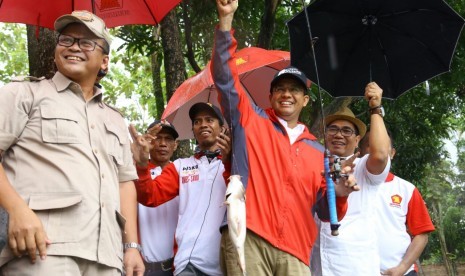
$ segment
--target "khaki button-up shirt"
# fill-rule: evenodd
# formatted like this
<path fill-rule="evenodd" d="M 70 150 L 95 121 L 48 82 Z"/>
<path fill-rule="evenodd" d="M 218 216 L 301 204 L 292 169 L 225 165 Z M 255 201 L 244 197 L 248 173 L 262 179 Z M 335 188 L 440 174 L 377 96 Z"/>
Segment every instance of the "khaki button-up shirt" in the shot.
<path fill-rule="evenodd" d="M 86 102 L 79 85 L 73 82 L 59 72 L 50 80 L 43 80 L 39 82 L 14 82 L 0 88 L 0 149 L 4 151 L 3 164 L 9 181 L 42 221 L 46 232 L 52 243 L 47 250 L 48 255 L 62 255 L 79 257 L 113 267 L 121 268 L 123 255 L 122 244 L 122 230 L 124 226 L 124 219 L 120 214 L 119 183 L 137 179 L 137 175 L 133 164 L 126 125 L 120 114 L 102 102 L 102 92 L 96 88 L 93 98 Z M 7 248 L 0 254 L 0 266 L 12 258 L 11 251 Z"/>

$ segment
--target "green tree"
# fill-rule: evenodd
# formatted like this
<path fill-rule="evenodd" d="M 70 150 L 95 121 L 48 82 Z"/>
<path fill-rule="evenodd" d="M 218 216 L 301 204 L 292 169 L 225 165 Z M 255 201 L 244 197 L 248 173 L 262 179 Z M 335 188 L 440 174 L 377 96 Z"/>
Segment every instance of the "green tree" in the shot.
<path fill-rule="evenodd" d="M 0 23 L 0 67 L 2 68 L 0 71 L 0 83 L 5 83 L 10 82 L 12 77 L 15 76 L 28 75 L 28 58 L 26 44 L 26 28 L 24 24 Z"/>
<path fill-rule="evenodd" d="M 452 164 L 448 161 L 443 159 L 431 164 L 427 164 L 425 172 L 426 177 L 425 183 L 426 183 L 423 195 L 429 206 L 431 207 L 430 211 L 436 229 L 435 236 L 439 245 L 439 249 L 433 249 L 433 254 L 435 252 L 439 253 L 446 268 L 448 275 L 453 276 L 457 275 L 455 267 L 455 260 L 457 259 L 456 248 L 457 244 L 462 242 L 463 238 L 457 235 L 456 231 L 460 226 L 455 221 L 460 215 L 456 205 L 455 207 L 456 196 L 453 192 L 453 185 L 451 184 L 453 179 L 452 170 Z"/>

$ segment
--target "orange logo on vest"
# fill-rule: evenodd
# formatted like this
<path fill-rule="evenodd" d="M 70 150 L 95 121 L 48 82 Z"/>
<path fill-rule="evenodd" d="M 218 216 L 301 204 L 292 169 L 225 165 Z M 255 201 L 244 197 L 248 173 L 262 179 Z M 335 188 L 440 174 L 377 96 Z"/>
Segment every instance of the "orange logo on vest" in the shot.
<path fill-rule="evenodd" d="M 396 194 L 397 195 L 392 195 L 391 198 L 391 204 L 390 204 L 391 206 L 400 207 L 400 205 L 402 201 L 402 197 L 400 195 Z"/>

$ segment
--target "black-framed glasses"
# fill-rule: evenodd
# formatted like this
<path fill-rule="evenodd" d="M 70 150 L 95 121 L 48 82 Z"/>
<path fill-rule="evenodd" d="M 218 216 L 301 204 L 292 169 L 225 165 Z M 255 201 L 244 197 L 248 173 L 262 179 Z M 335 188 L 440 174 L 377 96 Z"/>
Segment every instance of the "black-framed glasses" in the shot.
<path fill-rule="evenodd" d="M 330 126 L 326 128 L 326 133 L 329 135 L 336 135 L 339 131 L 343 137 L 349 137 L 356 133 L 357 132 L 353 129 L 349 127 L 344 127 L 340 128 L 336 126 Z"/>
<path fill-rule="evenodd" d="M 99 46 L 106 53 L 106 49 L 102 46 L 100 45 L 96 42 L 90 39 L 86 38 L 77 38 L 70 36 L 62 34 L 60 34 L 58 38 L 58 45 L 66 47 L 71 47 L 75 43 L 77 42 L 80 49 L 84 51 L 94 51 L 96 46 Z"/>
<path fill-rule="evenodd" d="M 288 91 L 292 94 L 297 94 L 301 92 L 304 92 L 304 90 L 302 87 L 298 86 L 294 86 L 294 85 L 288 87 L 286 86 L 277 85 L 279 86 L 275 86 L 272 90 L 274 92 L 281 94 L 287 91 Z"/>

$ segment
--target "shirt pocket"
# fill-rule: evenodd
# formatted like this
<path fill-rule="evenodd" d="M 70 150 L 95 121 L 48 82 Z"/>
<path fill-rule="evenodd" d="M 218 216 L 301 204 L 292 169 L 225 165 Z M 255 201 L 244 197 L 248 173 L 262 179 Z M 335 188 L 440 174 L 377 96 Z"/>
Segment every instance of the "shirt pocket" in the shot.
<path fill-rule="evenodd" d="M 41 220 L 47 235 L 53 243 L 72 242 L 77 242 L 79 238 L 79 227 L 77 227 L 82 220 L 79 219 L 89 214 L 83 214 L 79 204 L 82 202 L 82 194 L 71 192 L 64 192 L 62 193 L 52 193 L 34 194 L 29 197 L 29 206 Z"/>
<path fill-rule="evenodd" d="M 105 121 L 105 128 L 107 132 L 107 151 L 110 156 L 115 164 L 115 165 L 120 166 L 124 164 L 124 158 L 123 160 L 124 152 L 124 147 L 128 142 L 127 133 L 122 129 L 113 123 Z"/>
<path fill-rule="evenodd" d="M 79 136 L 79 130 L 78 119 L 72 114 L 68 111 L 54 107 L 48 106 L 41 106 L 42 139 L 46 143 L 69 144 L 72 143 L 80 143 Z"/>

